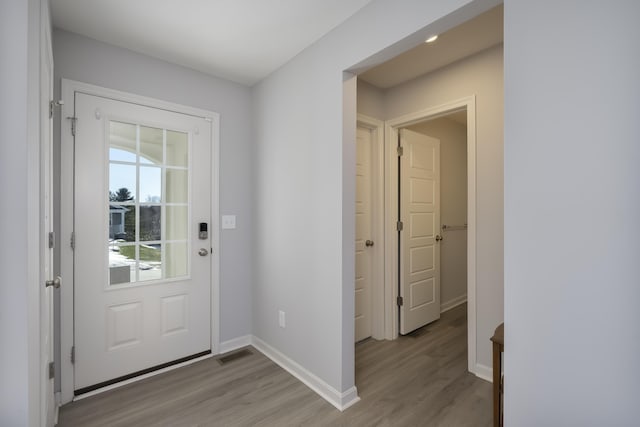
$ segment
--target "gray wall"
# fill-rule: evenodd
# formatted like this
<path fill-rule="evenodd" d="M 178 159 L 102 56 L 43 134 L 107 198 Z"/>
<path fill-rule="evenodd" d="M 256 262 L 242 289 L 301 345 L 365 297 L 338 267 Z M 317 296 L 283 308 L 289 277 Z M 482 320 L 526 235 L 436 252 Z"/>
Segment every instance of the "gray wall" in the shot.
<path fill-rule="evenodd" d="M 410 126 L 409 129 L 440 140 L 440 223 L 450 225 L 461 225 L 467 223 L 467 129 L 465 125 L 456 122 L 446 117 L 442 117 Z M 450 308 L 451 304 L 466 300 L 467 294 L 467 231 L 456 229 L 442 232 L 443 239 L 440 243 L 440 261 L 441 275 L 440 279 L 441 295 L 441 307 Z"/>
<path fill-rule="evenodd" d="M 386 118 L 394 118 L 476 94 L 476 213 L 477 231 L 476 254 L 477 265 L 476 276 L 477 362 L 486 374 L 492 365 L 492 351 L 489 339 L 493 334 L 494 330 L 503 320 L 503 169 L 503 49 L 501 45 L 489 49 L 406 83 L 387 90 L 384 97 Z"/>
<path fill-rule="evenodd" d="M 55 30 L 53 40 L 55 68 L 55 94 L 60 95 L 60 79 L 65 78 L 213 111 L 220 114 L 220 214 L 237 214 L 237 230 L 220 230 L 220 295 L 221 301 L 220 340 L 225 341 L 251 333 L 251 262 L 252 227 L 251 218 L 253 191 L 252 187 L 251 146 L 251 105 L 249 88 L 195 71 L 61 30 Z M 56 153 L 60 152 L 59 120 L 55 120 L 56 126 L 54 130 Z M 59 168 L 56 174 L 56 188 L 59 192 Z M 59 167 L 60 159 L 55 162 Z"/>
<path fill-rule="evenodd" d="M 505 394 L 505 426 L 637 426 L 640 415 L 640 279 L 637 260 L 640 255 L 640 38 L 640 1 L 585 2 L 577 0 L 530 2 L 506 0 L 505 9 Z"/>
<path fill-rule="evenodd" d="M 27 258 L 29 254 L 26 238 L 29 225 L 25 213 L 28 206 L 26 172 L 28 157 L 27 130 L 27 80 L 28 2 L 16 0 L 0 3 L 0 56 L 2 60 L 0 71 L 0 146 L 0 181 L 3 187 L 3 206 L 0 210 L 0 235 L 5 243 L 10 241 L 12 245 L 2 245 L 0 264 L 4 277 L 3 284 L 0 288 L 0 335 L 3 349 L 0 353 L 0 369 L 2 380 L 0 384 L 0 420 L 11 425 L 26 425 L 28 420 L 28 379 L 29 375 L 28 356 L 29 346 L 28 339 Z"/>
<path fill-rule="evenodd" d="M 36 426 L 40 424 L 40 296 L 42 285 L 40 274 L 40 149 L 40 79 L 39 75 L 41 36 L 48 28 L 48 3 L 37 0 L 7 0 L 0 3 L 0 181 L 3 191 L 3 200 L 0 212 L 0 234 L 3 243 L 0 252 L 0 269 L 3 275 L 0 292 L 0 426 Z"/>

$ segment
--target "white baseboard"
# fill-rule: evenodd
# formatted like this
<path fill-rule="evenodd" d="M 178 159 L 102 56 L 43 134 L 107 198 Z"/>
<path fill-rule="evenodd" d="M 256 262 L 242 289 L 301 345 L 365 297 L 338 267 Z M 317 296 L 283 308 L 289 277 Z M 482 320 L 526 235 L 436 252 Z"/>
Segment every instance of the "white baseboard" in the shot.
<path fill-rule="evenodd" d="M 228 340 L 220 343 L 218 351 L 219 354 L 223 354 L 228 352 L 233 351 L 246 346 L 251 345 L 252 341 L 252 335 L 247 335 Z"/>
<path fill-rule="evenodd" d="M 475 368 L 475 372 L 474 374 L 478 377 L 482 379 L 492 383 L 493 381 L 493 371 L 492 367 L 491 367 L 477 363 L 476 364 Z"/>
<path fill-rule="evenodd" d="M 466 293 L 458 297 L 452 299 L 443 303 L 441 303 L 441 307 L 440 312 L 443 313 L 456 307 L 467 302 L 467 295 Z"/>
<path fill-rule="evenodd" d="M 355 386 L 344 392 L 340 392 L 297 363 L 286 356 L 260 339 L 254 336 L 252 340 L 253 347 L 259 351 L 310 388 L 339 410 L 343 411 L 360 400 L 357 394 L 357 390 Z"/>

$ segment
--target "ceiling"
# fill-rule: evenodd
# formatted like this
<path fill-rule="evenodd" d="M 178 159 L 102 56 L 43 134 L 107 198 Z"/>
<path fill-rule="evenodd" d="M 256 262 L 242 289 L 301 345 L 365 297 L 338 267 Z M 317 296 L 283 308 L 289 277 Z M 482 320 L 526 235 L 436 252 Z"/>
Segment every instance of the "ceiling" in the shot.
<path fill-rule="evenodd" d="M 351 16 L 372 0 L 122 0 L 56 0 L 51 2 L 53 21 L 55 27 L 194 69 L 246 85 L 253 85 L 283 65 L 300 52 Z"/>
<path fill-rule="evenodd" d="M 503 6 L 500 5 L 466 22 L 439 35 L 438 39 L 432 43 L 423 43 L 416 47 L 399 55 L 392 59 L 359 75 L 358 78 L 381 89 L 387 89 L 433 71 L 478 52 L 501 43 L 503 39 Z"/>

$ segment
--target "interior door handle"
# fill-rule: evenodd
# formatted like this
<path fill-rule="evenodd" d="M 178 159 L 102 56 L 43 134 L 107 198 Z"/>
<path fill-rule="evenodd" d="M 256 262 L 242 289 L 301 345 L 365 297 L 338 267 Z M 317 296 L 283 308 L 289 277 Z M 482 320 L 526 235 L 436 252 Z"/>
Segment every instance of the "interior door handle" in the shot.
<path fill-rule="evenodd" d="M 207 256 L 209 252 L 208 250 L 204 248 L 200 248 L 198 252 L 199 255 L 202 256 Z"/>
<path fill-rule="evenodd" d="M 45 283 L 45 287 L 50 287 L 52 286 L 57 289 L 60 288 L 61 282 L 61 278 L 62 277 L 58 276 L 56 278 L 51 280 L 47 280 Z"/>
<path fill-rule="evenodd" d="M 437 241 L 439 241 L 443 240 L 443 237 L 439 235 L 436 235 L 435 240 Z"/>
<path fill-rule="evenodd" d="M 371 240 L 366 240 L 365 245 L 368 247 L 374 246 L 374 242 Z"/>

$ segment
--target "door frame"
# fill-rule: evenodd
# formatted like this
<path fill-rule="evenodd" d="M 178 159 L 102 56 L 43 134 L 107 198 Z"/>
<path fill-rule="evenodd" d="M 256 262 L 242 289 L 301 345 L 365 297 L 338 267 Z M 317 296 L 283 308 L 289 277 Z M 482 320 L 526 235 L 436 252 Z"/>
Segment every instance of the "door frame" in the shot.
<path fill-rule="evenodd" d="M 48 232 L 54 232 L 53 191 L 53 115 L 58 112 L 53 110 L 52 106 L 54 89 L 54 66 L 51 36 L 51 23 L 48 2 L 40 2 L 40 24 L 39 80 L 40 88 L 39 94 L 40 110 L 39 120 L 40 184 L 39 196 L 40 200 L 40 227 L 39 231 L 41 252 L 39 289 L 40 293 L 40 347 L 39 351 L 40 363 L 40 424 L 46 426 L 56 425 L 58 418 L 58 405 L 55 389 L 55 365 L 57 358 L 55 351 L 56 333 L 54 325 L 54 289 L 50 287 L 44 287 L 46 281 L 54 279 L 55 273 L 54 251 L 55 239 L 54 235 L 54 246 L 50 244 Z M 50 378 L 50 374 L 43 360 L 50 357 L 49 363 L 54 363 L 54 378 Z M 42 319 L 44 305 L 48 306 L 47 314 L 49 319 Z M 48 275 L 45 267 L 48 258 L 50 263 Z M 44 338 L 48 335 L 48 344 Z M 46 350 L 47 356 L 43 355 Z M 50 409 L 49 404 L 53 405 Z"/>
<path fill-rule="evenodd" d="M 466 97 L 391 119 L 385 122 L 385 151 L 387 158 L 385 165 L 385 198 L 384 205 L 385 219 L 385 253 L 386 267 L 384 285 L 385 305 L 388 309 L 385 313 L 385 339 L 395 339 L 399 336 L 398 309 L 396 302 L 398 294 L 398 267 L 399 240 L 396 226 L 398 219 L 398 168 L 397 145 L 399 129 L 420 122 L 441 117 L 454 112 L 466 109 L 467 115 L 467 219 L 468 223 L 467 234 L 467 308 L 468 318 L 467 322 L 468 336 L 468 370 L 476 374 L 476 255 L 476 109 L 475 95 Z"/>
<path fill-rule="evenodd" d="M 81 92 L 86 94 L 194 116 L 203 118 L 211 123 L 211 187 L 212 191 L 210 236 L 213 253 L 211 257 L 211 310 L 210 314 L 211 328 L 211 354 L 150 373 L 92 392 L 92 394 L 116 387 L 192 363 L 212 356 L 219 353 L 220 321 L 219 283 L 220 249 L 219 196 L 219 139 L 220 117 L 218 113 L 143 96 L 62 78 L 61 93 L 64 104 L 61 116 L 61 203 L 60 207 L 61 223 L 60 237 L 61 275 L 66 278 L 61 290 L 60 304 L 61 372 L 61 404 L 74 401 L 74 368 L 71 362 L 71 349 L 74 344 L 73 314 L 74 308 L 74 276 L 73 251 L 70 245 L 74 222 L 74 138 L 71 132 L 71 119 L 74 115 L 75 107 L 75 92 Z"/>
<path fill-rule="evenodd" d="M 385 324 L 385 302 L 384 289 L 385 259 L 384 206 L 384 155 L 385 151 L 384 142 L 384 122 L 380 120 L 361 114 L 357 114 L 357 126 L 368 128 L 371 132 L 372 153 L 371 168 L 372 191 L 371 196 L 371 209 L 372 239 L 375 243 L 373 247 L 371 275 L 371 282 L 372 308 L 371 312 L 372 324 L 372 338 L 380 340 L 385 338 L 384 328 Z"/>

